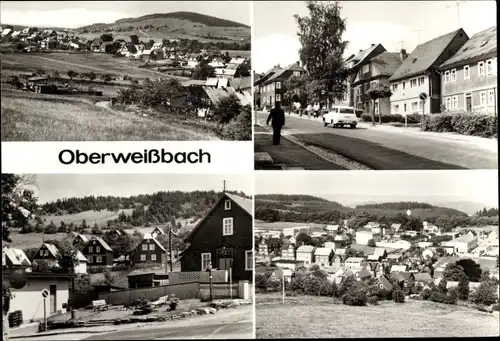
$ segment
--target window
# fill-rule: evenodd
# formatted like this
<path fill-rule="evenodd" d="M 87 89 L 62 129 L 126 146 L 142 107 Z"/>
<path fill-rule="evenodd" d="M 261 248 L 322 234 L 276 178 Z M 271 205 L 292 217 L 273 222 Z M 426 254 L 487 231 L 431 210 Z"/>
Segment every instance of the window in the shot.
<path fill-rule="evenodd" d="M 155 244 L 149 244 L 149 250 L 151 251 L 155 251 Z"/>
<path fill-rule="evenodd" d="M 156 255 L 157 254 L 151 254 L 151 259 L 152 261 L 156 261 L 157 260 Z"/>
<path fill-rule="evenodd" d="M 142 251 L 147 251 L 148 249 L 148 248 L 147 244 L 142 244 Z"/>
<path fill-rule="evenodd" d="M 448 97 L 446 99 L 446 109 L 451 109 L 451 99 L 452 98 Z"/>
<path fill-rule="evenodd" d="M 233 218 L 231 217 L 229 218 L 224 218 L 223 221 L 223 235 L 233 235 Z"/>
<path fill-rule="evenodd" d="M 249 250 L 251 251 L 245 251 L 245 270 L 248 271 L 252 271 L 253 269 L 253 251 Z"/>
<path fill-rule="evenodd" d="M 93 263 L 93 257 L 91 256 L 90 255 L 88 259 L 89 263 Z"/>
<path fill-rule="evenodd" d="M 456 69 L 452 69 L 451 72 L 451 82 L 455 82 L 456 80 Z"/>
<path fill-rule="evenodd" d="M 96 259 L 96 263 L 102 263 L 102 257 L 101 256 L 97 256 Z"/>
<path fill-rule="evenodd" d="M 490 89 L 489 91 L 488 89 L 488 104 L 490 105 L 494 105 L 495 103 L 495 91 L 494 89 Z"/>
<path fill-rule="evenodd" d="M 491 59 L 486 61 L 486 66 L 487 74 L 492 74 L 493 72 L 493 62 Z"/>
<path fill-rule="evenodd" d="M 481 93 L 480 91 L 480 105 L 486 105 L 486 91 L 482 91 Z"/>
<path fill-rule="evenodd" d="M 89 253 L 93 253 L 93 246 L 89 246 Z"/>
<path fill-rule="evenodd" d="M 211 262 L 211 253 L 202 253 L 201 256 L 201 271 L 205 271 L 208 267 Z"/>
<path fill-rule="evenodd" d="M 294 70 L 293 75 L 298 77 L 298 75 L 299 77 L 301 73 L 300 72 L 300 71 L 295 71 Z"/>
<path fill-rule="evenodd" d="M 280 95 L 281 94 L 276 94 L 276 101 L 280 102 L 279 101 L 281 100 Z"/>
<path fill-rule="evenodd" d="M 231 200 L 227 199 L 229 200 L 225 200 L 225 210 L 230 210 L 231 208 Z"/>
<path fill-rule="evenodd" d="M 417 79 L 411 79 L 410 82 L 410 88 L 416 87 L 417 85 Z"/>
<path fill-rule="evenodd" d="M 141 254 L 140 257 L 141 262 L 142 261 L 146 261 L 146 254 Z"/>
<path fill-rule="evenodd" d="M 450 81 L 450 71 L 446 71 L 445 74 L 445 79 L 444 83 L 449 83 Z"/>
<path fill-rule="evenodd" d="M 419 86 L 424 85 L 425 79 L 424 77 L 419 77 L 418 80 L 418 84 Z"/>
<path fill-rule="evenodd" d="M 406 81 L 405 83 L 403 80 L 402 85 L 402 89 L 405 90 Z"/>
<path fill-rule="evenodd" d="M 364 74 L 369 72 L 369 64 L 365 65 L 364 65 L 362 69 L 362 73 Z"/>
<path fill-rule="evenodd" d="M 470 77 L 470 70 L 469 65 L 465 65 L 467 66 L 464 66 L 464 79 L 469 79 Z"/>
<path fill-rule="evenodd" d="M 479 77 L 484 76 L 485 72 L 484 67 L 484 62 L 479 62 L 478 65 L 478 73 Z"/>
<path fill-rule="evenodd" d="M 395 113 L 398 113 L 399 111 L 399 105 L 394 105 L 394 109 Z"/>
<path fill-rule="evenodd" d="M 458 98 L 457 96 L 453 96 L 452 99 L 452 106 L 454 109 L 458 108 Z"/>
<path fill-rule="evenodd" d="M 392 85 L 393 91 L 393 92 L 397 91 L 398 88 L 398 84 L 397 83 Z"/>
<path fill-rule="evenodd" d="M 412 102 L 412 111 L 414 112 L 418 110 L 418 102 Z"/>
<path fill-rule="evenodd" d="M 419 104 L 419 110 L 423 110 L 424 105 L 424 101 L 420 101 Z"/>
<path fill-rule="evenodd" d="M 404 107 L 404 112 L 408 111 L 407 110 L 407 105 L 405 102 Z"/>
<path fill-rule="evenodd" d="M 40 256 L 44 256 L 44 250 L 40 250 Z"/>
<path fill-rule="evenodd" d="M 281 89 L 281 82 L 276 82 L 275 85 L 276 89 Z"/>
<path fill-rule="evenodd" d="M 96 246 L 96 253 L 100 253 L 100 246 Z"/>

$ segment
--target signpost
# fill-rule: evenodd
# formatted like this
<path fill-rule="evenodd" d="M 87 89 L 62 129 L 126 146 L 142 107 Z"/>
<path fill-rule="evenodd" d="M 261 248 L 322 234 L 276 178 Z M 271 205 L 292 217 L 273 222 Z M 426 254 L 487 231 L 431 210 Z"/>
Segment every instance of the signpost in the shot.
<path fill-rule="evenodd" d="M 419 95 L 420 100 L 422 100 L 423 101 L 422 116 L 421 130 L 425 129 L 424 128 L 425 120 L 425 105 L 427 97 L 427 94 L 423 92 Z"/>
<path fill-rule="evenodd" d="M 47 289 L 43 289 L 42 292 L 43 301 L 44 305 L 44 331 L 47 331 L 47 324 L 46 307 L 46 299 L 49 295 L 50 294 L 48 290 Z"/>
<path fill-rule="evenodd" d="M 283 269 L 281 269 L 282 275 L 282 293 L 283 297 L 282 298 L 283 304 L 285 300 L 285 280 L 284 273 Z"/>

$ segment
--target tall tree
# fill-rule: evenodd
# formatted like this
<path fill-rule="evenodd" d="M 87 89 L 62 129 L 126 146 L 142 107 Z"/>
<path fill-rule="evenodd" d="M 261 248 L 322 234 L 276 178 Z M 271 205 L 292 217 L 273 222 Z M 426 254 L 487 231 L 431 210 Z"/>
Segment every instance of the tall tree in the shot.
<path fill-rule="evenodd" d="M 299 40 L 302 46 L 299 50 L 299 55 L 300 59 L 312 80 L 315 81 L 315 88 L 314 92 L 317 96 L 321 95 L 329 99 L 342 99 L 345 91 L 344 82 L 346 75 L 343 58 L 344 52 L 349 42 L 343 40 L 342 36 L 346 30 L 346 21 L 341 16 L 341 7 L 338 2 L 330 3 L 324 3 L 316 1 L 307 1 L 307 7 L 309 11 L 309 16 L 300 17 L 299 15 L 294 15 L 298 25 L 298 32 Z"/>

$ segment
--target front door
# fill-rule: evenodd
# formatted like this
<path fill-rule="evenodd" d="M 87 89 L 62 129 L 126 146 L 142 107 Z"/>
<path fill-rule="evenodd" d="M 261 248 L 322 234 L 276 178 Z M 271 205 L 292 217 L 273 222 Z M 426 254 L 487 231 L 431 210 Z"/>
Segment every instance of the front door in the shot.
<path fill-rule="evenodd" d="M 231 268 L 233 264 L 232 265 L 233 255 L 233 250 L 231 249 L 218 249 L 217 252 L 217 268 L 220 270 L 227 270 L 230 277 L 231 276 L 232 278 L 232 270 Z"/>
<path fill-rule="evenodd" d="M 57 301 L 56 296 L 57 292 L 56 285 L 50 285 L 49 292 L 50 290 L 50 298 L 49 302 L 50 310 L 50 314 L 52 314 L 56 312 L 57 308 Z"/>
<path fill-rule="evenodd" d="M 466 111 L 467 113 L 471 113 L 472 111 L 472 96 L 468 94 L 467 96 L 466 94 Z"/>

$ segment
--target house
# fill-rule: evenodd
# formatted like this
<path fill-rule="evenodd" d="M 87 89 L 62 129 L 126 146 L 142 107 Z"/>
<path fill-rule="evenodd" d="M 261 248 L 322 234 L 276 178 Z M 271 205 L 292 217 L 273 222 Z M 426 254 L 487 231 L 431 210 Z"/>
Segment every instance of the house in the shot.
<path fill-rule="evenodd" d="M 412 246 L 411 242 L 409 242 L 405 240 L 397 240 L 397 241 L 393 243 L 394 247 L 394 248 L 399 249 L 408 250 Z"/>
<path fill-rule="evenodd" d="M 442 246 L 451 247 L 453 247 L 455 252 L 460 253 L 468 253 L 472 250 L 478 246 L 478 238 L 474 236 L 466 235 L 464 235 L 449 241 L 442 243 Z"/>
<path fill-rule="evenodd" d="M 215 57 L 209 62 L 209 66 L 213 67 L 214 68 L 221 68 L 225 66 L 224 60 L 220 57 Z"/>
<path fill-rule="evenodd" d="M 282 259 L 274 262 L 276 265 L 277 266 L 284 269 L 289 269 L 293 271 L 294 272 L 298 270 L 299 268 L 304 267 L 305 267 L 305 265 L 304 261 L 294 260 L 284 259 Z"/>
<path fill-rule="evenodd" d="M 329 235 L 335 235 L 339 229 L 339 225 L 327 225 L 325 228 L 325 229 Z"/>
<path fill-rule="evenodd" d="M 133 255 L 133 264 L 146 263 L 154 263 L 166 265 L 166 250 L 156 239 L 151 236 L 147 236 L 138 244 Z"/>
<path fill-rule="evenodd" d="M 154 238 L 156 238 L 161 235 L 165 235 L 166 234 L 164 230 L 158 226 L 157 225 L 151 233 L 151 236 Z"/>
<path fill-rule="evenodd" d="M 391 230 L 395 232 L 399 232 L 400 228 L 401 228 L 402 224 L 397 223 L 393 223 L 392 225 L 391 223 Z"/>
<path fill-rule="evenodd" d="M 33 258 L 32 261 L 36 261 L 45 260 L 49 265 L 50 266 L 57 266 L 60 255 L 59 251 L 55 245 L 48 243 L 43 243 L 42 245 Z"/>
<path fill-rule="evenodd" d="M 62 269 L 64 271 L 70 272 L 74 271 L 74 273 L 79 274 L 87 274 L 87 267 L 88 261 L 86 257 L 78 250 L 73 250 L 70 255 L 62 256 L 60 262 L 59 260 L 59 265 Z M 73 262 L 73 264 L 70 263 Z"/>
<path fill-rule="evenodd" d="M 234 78 L 237 70 L 228 68 L 218 67 L 219 68 L 215 68 L 215 76 L 217 77 L 230 78 Z"/>
<path fill-rule="evenodd" d="M 259 254 L 267 256 L 268 254 L 269 256 L 269 247 L 267 243 L 265 242 L 261 242 L 258 247 L 259 250 Z"/>
<path fill-rule="evenodd" d="M 393 254 L 388 254 L 386 258 L 389 261 L 400 262 L 402 260 L 403 256 L 401 253 L 391 253 Z"/>
<path fill-rule="evenodd" d="M 439 73 L 439 66 L 460 50 L 469 38 L 463 29 L 459 29 L 431 40 L 417 46 L 413 51 L 403 62 L 390 78 L 392 94 L 391 98 L 392 112 L 404 115 L 416 113 L 418 114 L 427 113 L 436 113 L 440 112 L 441 96 L 441 77 Z M 426 93 L 429 98 L 425 101 L 420 100 L 419 95 L 422 93 Z"/>
<path fill-rule="evenodd" d="M 364 267 L 359 271 L 355 272 L 356 279 L 359 280 L 366 280 L 372 277 L 372 275 L 370 271 L 365 267 Z"/>
<path fill-rule="evenodd" d="M 359 257 L 350 257 L 345 260 L 345 268 L 347 269 L 351 269 L 355 270 L 360 269 L 362 268 L 365 261 L 365 258 Z"/>
<path fill-rule="evenodd" d="M 6 28 L 2 30 L 1 35 L 2 37 L 6 37 L 10 36 L 13 32 L 13 29 L 10 28 Z"/>
<path fill-rule="evenodd" d="M 100 52 L 101 50 L 102 40 L 98 38 L 97 38 L 93 40 L 91 44 L 91 51 L 94 52 Z"/>
<path fill-rule="evenodd" d="M 323 246 L 323 247 L 332 249 L 334 251 L 341 246 L 339 241 L 336 241 L 332 242 L 325 242 Z"/>
<path fill-rule="evenodd" d="M 383 273 L 383 271 L 382 264 L 378 262 L 369 262 L 368 264 L 368 268 L 367 268 L 371 273 L 371 275 L 375 278 L 379 278 Z"/>
<path fill-rule="evenodd" d="M 251 77 L 239 77 L 241 78 L 236 78 L 230 79 L 230 86 L 231 86 L 236 90 L 247 91 L 251 91 L 252 89 L 252 82 Z"/>
<path fill-rule="evenodd" d="M 79 245 L 86 245 L 88 243 L 89 239 L 85 236 L 81 234 L 77 234 L 74 240 L 73 241 L 72 245 L 74 246 Z"/>
<path fill-rule="evenodd" d="M 367 259 L 371 261 L 379 261 L 386 257 L 387 255 L 387 251 L 384 249 L 386 248 L 376 248 L 373 254 L 368 256 Z"/>
<path fill-rule="evenodd" d="M 149 288 L 159 286 L 168 285 L 168 279 L 169 275 L 167 273 L 155 272 L 147 272 L 139 270 L 131 272 L 127 275 L 128 283 L 128 289 L 137 288 Z"/>
<path fill-rule="evenodd" d="M 107 232 L 107 233 L 111 238 L 115 239 L 119 237 L 124 235 L 124 232 L 118 229 L 112 229 Z"/>
<path fill-rule="evenodd" d="M 442 105 L 446 106 L 447 111 L 453 112 L 484 113 L 494 115 L 498 115 L 497 96 L 497 27 L 493 26 L 474 35 L 452 56 L 441 64 L 439 68 L 442 76 L 441 81 L 442 85 L 441 89 Z"/>
<path fill-rule="evenodd" d="M 2 268 L 23 268 L 27 269 L 31 266 L 31 262 L 26 255 L 23 250 L 15 248 L 9 248 L 11 247 L 2 249 Z"/>
<path fill-rule="evenodd" d="M 381 276 L 376 283 L 377 286 L 381 289 L 385 290 L 389 292 L 392 292 L 393 287 L 389 280 L 384 276 Z"/>
<path fill-rule="evenodd" d="M 87 265 L 89 268 L 94 267 L 111 267 L 113 263 L 113 251 L 109 245 L 100 237 L 92 236 L 88 242 L 81 250 L 82 254 L 89 260 Z"/>
<path fill-rule="evenodd" d="M 435 225 L 429 222 L 425 221 L 423 223 L 423 230 L 426 232 L 431 233 L 435 233 L 439 232 L 439 228 Z"/>
<path fill-rule="evenodd" d="M 314 264 L 314 255 L 315 247 L 314 247 L 310 245 L 301 245 L 296 251 L 296 259 L 300 261 L 303 261 L 305 266 L 310 266 L 313 262 Z"/>
<path fill-rule="evenodd" d="M 426 248 L 426 249 L 422 251 L 422 257 L 423 259 L 427 259 L 432 258 L 435 254 L 435 253 L 432 249 L 428 248 Z"/>
<path fill-rule="evenodd" d="M 337 249 L 333 252 L 335 252 L 334 261 L 336 263 L 343 263 L 347 258 L 346 254 L 347 250 L 348 249 Z"/>
<path fill-rule="evenodd" d="M 292 244 L 291 244 L 287 247 L 282 249 L 281 252 L 281 258 L 284 260 L 294 260 L 296 259 L 295 254 L 295 246 Z"/>
<path fill-rule="evenodd" d="M 11 35 L 12 38 L 14 39 L 18 39 L 20 37 L 21 31 L 14 31 Z"/>
<path fill-rule="evenodd" d="M 286 90 L 284 83 L 287 80 L 292 76 L 300 76 L 306 73 L 305 69 L 300 65 L 300 61 L 282 68 L 278 65 L 266 72 L 254 85 L 259 89 L 260 107 L 274 107 L 276 102 L 281 102 Z"/>
<path fill-rule="evenodd" d="M 252 200 L 228 193 L 224 193 L 212 208 L 193 229 L 190 235 L 184 240 L 191 245 L 181 253 L 181 271 L 205 271 L 211 263 L 212 268 L 222 270 L 231 270 L 232 281 L 244 280 L 253 281 L 253 215 Z"/>
<path fill-rule="evenodd" d="M 373 44 L 365 53 L 361 59 L 350 72 L 350 87 L 354 101 L 354 107 L 371 114 L 374 103 L 367 94 L 368 90 L 373 87 L 380 86 L 389 88 L 390 84 L 389 79 L 399 67 L 406 56 L 406 52 L 387 52 L 381 44 Z M 391 111 L 389 98 L 380 98 L 375 101 L 375 114 L 389 114 Z"/>
<path fill-rule="evenodd" d="M 315 248 L 314 257 L 315 258 L 314 263 L 317 264 L 322 267 L 330 265 L 330 261 L 332 257 L 333 259 L 334 253 L 333 249 L 326 247 Z"/>
<path fill-rule="evenodd" d="M 47 316 L 53 315 L 59 311 L 66 312 L 62 304 L 68 304 L 70 280 L 72 275 L 68 273 L 44 272 L 27 272 L 27 283 L 23 288 L 19 289 L 12 288 L 13 297 L 10 302 L 10 311 L 22 310 L 23 322 L 27 323 L 31 320 L 39 320 L 44 318 L 44 301 L 46 309 Z M 41 293 L 46 288 L 49 292 L 49 296 L 44 300 Z M 4 275 L 7 273 L 4 270 Z"/>
<path fill-rule="evenodd" d="M 408 265 L 392 265 L 391 269 L 389 270 L 392 272 L 406 272 L 408 267 L 406 266 Z"/>
<path fill-rule="evenodd" d="M 371 231 L 357 231 L 356 234 L 356 244 L 364 245 L 368 245 L 368 241 L 373 240 L 374 242 L 378 242 L 382 239 L 379 233 L 375 233 Z"/>
<path fill-rule="evenodd" d="M 428 284 L 432 282 L 433 282 L 433 280 L 430 274 L 426 272 L 422 273 L 416 273 L 414 274 L 414 278 L 415 282 L 419 283 Z"/>

